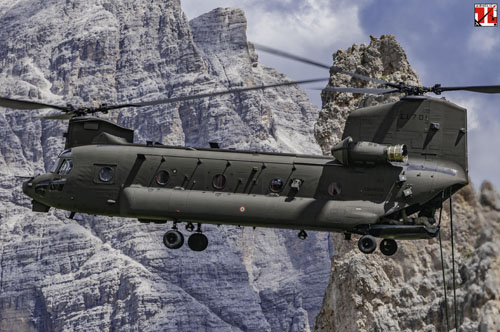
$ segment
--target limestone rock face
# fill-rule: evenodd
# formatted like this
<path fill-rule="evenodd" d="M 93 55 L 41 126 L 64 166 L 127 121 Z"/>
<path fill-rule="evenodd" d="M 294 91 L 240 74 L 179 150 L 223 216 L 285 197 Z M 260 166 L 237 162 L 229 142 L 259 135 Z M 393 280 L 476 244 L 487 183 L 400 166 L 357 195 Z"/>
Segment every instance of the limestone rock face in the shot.
<path fill-rule="evenodd" d="M 393 256 L 387 257 L 378 252 L 368 255 L 362 254 L 357 247 L 357 236 L 351 241 L 344 241 L 342 235 L 333 235 L 335 246 L 335 254 L 332 259 L 332 276 L 325 295 L 322 309 L 315 322 L 315 331 L 444 331 L 446 326 L 439 240 L 398 241 L 399 251 Z M 479 194 L 469 185 L 453 196 L 453 214 L 454 226 L 458 319 L 461 331 L 499 331 L 500 285 L 500 196 L 490 183 L 484 183 Z M 372 39 L 370 45 L 354 45 L 346 51 L 334 53 L 335 65 L 359 73 L 389 81 L 418 83 L 418 79 L 408 63 L 404 52 L 393 36 L 384 36 Z M 316 128 L 315 134 L 324 152 L 328 152 L 332 145 L 339 141 L 347 114 L 361 104 L 372 105 L 379 102 L 389 102 L 398 97 L 365 97 L 344 93 L 323 95 L 323 107 Z M 450 330 L 454 325 L 452 305 L 452 278 L 449 213 L 449 201 L 444 205 L 441 231 L 447 283 L 450 318 Z M 331 77 L 330 84 L 334 86 L 365 86 L 355 80 L 349 84 L 349 78 L 341 75 Z"/>
<path fill-rule="evenodd" d="M 370 77 L 378 78 L 390 82 L 403 82 L 411 84 L 420 84 L 417 75 L 408 62 L 405 52 L 392 35 L 384 35 L 380 38 L 371 37 L 370 45 L 354 45 L 345 51 L 339 50 L 333 54 L 335 66 L 340 67 L 347 71 L 353 72 Z M 322 92 L 322 98 L 323 106 L 316 124 L 314 133 L 317 141 L 320 145 L 324 154 L 330 153 L 330 148 L 340 140 L 349 111 L 361 107 L 383 103 L 398 101 L 401 95 L 396 93 L 382 96 L 367 95 L 347 93 Z M 375 83 L 357 79 L 345 74 L 332 75 L 328 85 L 339 87 L 376 87 Z"/>
<path fill-rule="evenodd" d="M 62 121 L 45 121 L 36 117 L 53 111 L 23 111 L 0 109 L 0 312 L 0 331 L 83 331 L 309 331 L 320 308 L 330 271 L 331 238 L 327 233 L 311 233 L 307 241 L 301 241 L 293 231 L 257 230 L 209 226 L 203 227 L 210 243 L 206 252 L 194 253 L 185 246 L 178 250 L 167 250 L 160 241 L 168 225 L 139 224 L 136 220 L 77 215 L 75 220 L 66 219 L 67 212 L 51 210 L 47 215 L 31 212 L 30 201 L 21 191 L 22 177 L 47 171 L 64 146 L 62 136 L 67 124 Z M 188 22 L 177 1 L 121 0 L 51 0 L 47 1 L 3 0 L 0 7 L 0 95 L 60 104 L 71 103 L 76 106 L 123 103 L 279 82 L 288 78 L 272 69 L 263 67 L 246 39 L 246 21 L 242 10 L 218 9 Z M 167 144 L 207 146 L 209 141 L 219 141 L 221 146 L 272 151 L 321 153 L 313 137 L 313 126 L 319 112 L 298 87 L 285 88 L 229 95 L 182 103 L 109 113 L 108 118 L 136 130 L 136 141 L 154 140 Z"/>

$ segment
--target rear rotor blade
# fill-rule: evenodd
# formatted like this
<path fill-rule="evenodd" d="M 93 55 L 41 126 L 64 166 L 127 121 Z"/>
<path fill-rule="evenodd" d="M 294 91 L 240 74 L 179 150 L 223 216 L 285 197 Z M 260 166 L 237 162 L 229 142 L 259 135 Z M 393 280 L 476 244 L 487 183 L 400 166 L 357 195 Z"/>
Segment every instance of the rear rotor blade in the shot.
<path fill-rule="evenodd" d="M 440 92 L 443 91 L 457 91 L 461 90 L 474 92 L 483 93 L 490 93 L 488 94 L 500 93 L 500 85 L 491 85 L 489 86 L 465 86 L 459 87 L 461 86 L 455 87 L 441 87 L 433 88 L 431 91 L 435 90 Z"/>
<path fill-rule="evenodd" d="M 24 110 L 39 109 L 49 108 L 58 109 L 64 111 L 68 111 L 68 108 L 60 106 L 48 104 L 37 102 L 21 100 L 0 97 L 0 106 L 2 107 L 16 109 Z"/>
<path fill-rule="evenodd" d="M 317 79 L 312 79 L 297 81 L 292 81 L 279 83 L 268 85 L 264 85 L 252 87 L 242 88 L 237 88 L 214 92 L 201 94 L 192 95 L 176 97 L 144 102 L 124 104 L 117 105 L 103 106 L 101 110 L 112 110 L 121 108 L 132 107 L 140 107 L 149 106 L 179 102 L 192 100 L 205 98 L 222 95 L 229 94 L 251 91 L 256 90 L 261 90 L 283 86 L 286 86 L 300 84 L 313 83 L 327 80 L 330 78 L 321 78 Z"/>
<path fill-rule="evenodd" d="M 339 73 L 346 74 L 359 79 L 393 87 L 397 87 L 397 84 L 385 81 L 355 73 L 347 71 L 335 66 L 329 66 L 306 58 L 288 53 L 283 51 L 268 47 L 263 45 L 252 43 L 256 49 L 267 53 L 308 64 L 318 67 L 328 69 L 332 68 L 334 72 Z"/>
<path fill-rule="evenodd" d="M 396 92 L 399 92 L 399 89 L 393 89 L 371 88 L 359 88 L 339 87 L 327 87 L 322 89 L 320 89 L 324 91 L 341 92 L 348 92 L 352 93 L 369 94 L 384 94 Z"/>
<path fill-rule="evenodd" d="M 319 67 L 321 68 L 330 69 L 331 66 L 314 61 L 300 56 L 295 55 L 279 50 L 262 45 L 254 43 L 252 43 L 255 47 L 258 50 L 271 54 L 285 58 L 298 61 L 304 63 Z"/>

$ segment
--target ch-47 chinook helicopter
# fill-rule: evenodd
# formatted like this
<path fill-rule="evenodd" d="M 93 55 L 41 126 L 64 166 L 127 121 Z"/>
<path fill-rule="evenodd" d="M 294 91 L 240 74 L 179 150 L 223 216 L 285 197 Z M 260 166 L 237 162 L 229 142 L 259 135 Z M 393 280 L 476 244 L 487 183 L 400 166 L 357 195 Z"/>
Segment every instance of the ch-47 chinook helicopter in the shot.
<path fill-rule="evenodd" d="M 209 149 L 133 143 L 134 131 L 91 115 L 117 109 L 155 105 L 294 84 L 315 82 L 320 80 L 287 82 L 144 102 L 78 108 L 0 97 L 0 107 L 26 110 L 50 108 L 64 112 L 48 119 L 70 119 L 64 149 L 51 172 L 31 178 L 23 184 L 23 192 L 32 198 L 32 211 L 47 212 L 52 207 L 70 211 L 71 218 L 77 213 L 136 218 L 140 221 L 162 223 L 173 219 L 173 228 L 165 233 L 163 240 L 166 247 L 176 249 L 183 245 L 184 237 L 177 227 L 178 223 L 185 222 L 187 231 L 192 232 L 187 243 L 192 250 L 201 251 L 207 247 L 209 241 L 200 228 L 203 223 L 298 229 L 300 238 L 306 239 L 306 230 L 341 232 L 349 239 L 352 233 L 361 235 L 357 246 L 363 253 L 372 253 L 377 247 L 376 237 L 381 237 L 380 250 L 384 255 L 393 255 L 397 249 L 396 239 L 422 239 L 435 237 L 440 229 L 434 218 L 435 212 L 442 202 L 468 183 L 466 109 L 444 100 L 425 96 L 429 91 L 438 94 L 445 91 L 464 90 L 485 93 L 500 93 L 500 86 L 424 87 L 383 81 L 321 64 L 270 48 L 260 47 L 261 50 L 322 67 L 363 80 L 374 82 L 385 87 L 376 89 L 327 87 L 325 91 L 382 94 L 402 91 L 406 95 L 397 102 L 354 110 L 347 119 L 342 141 L 331 149 L 332 156 L 318 156 L 219 149 L 217 145 Z"/>

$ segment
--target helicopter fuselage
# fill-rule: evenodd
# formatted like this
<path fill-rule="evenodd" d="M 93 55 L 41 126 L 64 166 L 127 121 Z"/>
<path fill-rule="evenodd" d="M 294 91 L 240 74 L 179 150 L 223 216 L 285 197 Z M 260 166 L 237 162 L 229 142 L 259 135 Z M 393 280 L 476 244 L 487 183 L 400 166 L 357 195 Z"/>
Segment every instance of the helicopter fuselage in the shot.
<path fill-rule="evenodd" d="M 330 157 L 239 151 L 125 144 L 121 145 L 89 145 L 76 147 L 62 154 L 55 171 L 26 181 L 23 191 L 38 204 L 81 213 L 137 218 L 142 221 L 162 222 L 168 220 L 191 221 L 207 223 L 347 232 L 357 232 L 359 226 L 383 223 L 384 218 L 410 206 L 423 205 L 448 187 L 466 181 L 465 174 L 457 174 L 457 167 L 447 167 L 423 160 L 414 160 L 410 163 L 375 163 L 351 167 L 347 167 Z M 64 167 L 70 160 L 73 168 L 66 174 Z"/>

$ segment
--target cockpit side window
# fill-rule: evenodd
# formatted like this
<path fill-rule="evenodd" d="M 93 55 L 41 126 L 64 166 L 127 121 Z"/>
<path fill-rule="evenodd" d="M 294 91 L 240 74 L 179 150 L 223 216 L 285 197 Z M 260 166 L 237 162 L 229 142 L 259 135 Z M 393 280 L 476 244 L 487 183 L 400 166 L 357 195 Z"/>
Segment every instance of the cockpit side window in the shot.
<path fill-rule="evenodd" d="M 61 161 L 58 157 L 54 163 L 55 164 L 51 167 L 50 172 L 55 174 L 58 169 L 61 163 Z"/>

